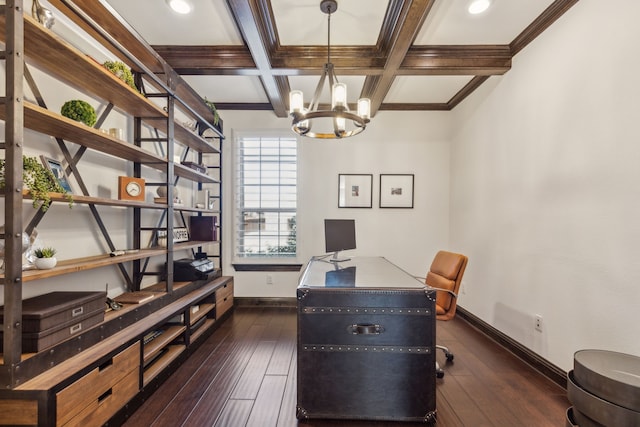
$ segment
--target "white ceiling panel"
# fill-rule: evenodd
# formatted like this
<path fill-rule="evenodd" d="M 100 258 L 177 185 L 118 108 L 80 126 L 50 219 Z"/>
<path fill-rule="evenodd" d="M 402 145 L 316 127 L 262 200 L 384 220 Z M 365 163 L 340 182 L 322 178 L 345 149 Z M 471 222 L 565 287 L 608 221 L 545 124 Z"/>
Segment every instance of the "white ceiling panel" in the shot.
<path fill-rule="evenodd" d="M 186 82 L 195 89 L 199 95 L 215 102 L 237 102 L 239 101 L 251 103 L 262 103 L 269 102 L 262 87 L 260 80 L 257 76 L 214 76 L 188 75 L 182 77 Z"/>
<path fill-rule="evenodd" d="M 446 103 L 474 77 L 472 76 L 400 76 L 395 78 L 385 99 L 386 103 Z"/>
<path fill-rule="evenodd" d="M 554 0 L 493 0 L 489 9 L 480 15 L 471 15 L 467 11 L 470 0 L 442 0 L 436 2 L 430 14 L 418 35 L 415 42 L 416 45 L 451 45 L 474 44 L 509 44 L 551 4 Z"/>
<path fill-rule="evenodd" d="M 188 15 L 181 15 L 172 11 L 164 0 L 156 0 L 152 2 L 136 0 L 107 0 L 110 5 L 120 14 L 125 17 L 127 22 L 150 44 L 155 45 L 243 45 L 243 40 L 241 35 L 235 26 L 233 17 L 228 8 L 225 0 L 192 0 L 194 11 Z"/>
<path fill-rule="evenodd" d="M 320 0 L 271 0 L 274 15 L 281 45 L 327 45 L 327 22 L 328 16 L 320 10 Z M 331 16 L 331 45 L 376 45 L 379 33 L 388 6 L 389 0 L 349 0 L 339 2 L 337 12 Z"/>

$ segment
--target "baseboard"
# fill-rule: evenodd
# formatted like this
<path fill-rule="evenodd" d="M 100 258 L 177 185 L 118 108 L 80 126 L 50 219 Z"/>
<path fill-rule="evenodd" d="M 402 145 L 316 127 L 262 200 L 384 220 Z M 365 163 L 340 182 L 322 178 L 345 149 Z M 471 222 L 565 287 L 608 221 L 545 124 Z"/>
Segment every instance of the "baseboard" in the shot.
<path fill-rule="evenodd" d="M 252 297 L 234 297 L 234 303 L 236 307 L 247 306 L 274 307 L 297 307 L 297 300 L 293 297 L 271 298 L 264 297 L 260 298 Z"/>
<path fill-rule="evenodd" d="M 567 385 L 567 373 L 513 339 L 469 312 L 458 305 L 456 315 L 464 319 L 470 324 L 530 365 L 535 369 L 555 383 L 565 389 Z"/>

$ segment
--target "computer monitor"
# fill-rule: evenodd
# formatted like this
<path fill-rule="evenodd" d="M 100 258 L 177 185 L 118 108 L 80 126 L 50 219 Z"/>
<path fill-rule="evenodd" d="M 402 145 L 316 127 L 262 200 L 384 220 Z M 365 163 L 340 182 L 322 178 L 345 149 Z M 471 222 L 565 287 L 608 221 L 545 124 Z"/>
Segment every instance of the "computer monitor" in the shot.
<path fill-rule="evenodd" d="M 326 253 L 333 253 L 332 262 L 338 262 L 350 260 L 347 258 L 339 258 L 338 253 L 345 250 L 356 249 L 355 220 L 351 219 L 324 219 L 325 231 L 325 243 Z"/>

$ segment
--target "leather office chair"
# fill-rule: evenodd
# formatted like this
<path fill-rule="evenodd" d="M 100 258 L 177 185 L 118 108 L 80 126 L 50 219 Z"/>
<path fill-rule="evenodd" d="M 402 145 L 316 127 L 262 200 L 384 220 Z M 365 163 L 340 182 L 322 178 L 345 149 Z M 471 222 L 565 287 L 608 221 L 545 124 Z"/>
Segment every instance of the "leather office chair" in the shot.
<path fill-rule="evenodd" d="M 436 320 L 449 320 L 454 318 L 457 306 L 457 298 L 461 284 L 463 275 L 467 265 L 468 259 L 465 255 L 444 251 L 439 251 L 435 257 L 426 276 L 425 283 L 429 286 L 436 289 Z M 447 361 L 452 361 L 454 356 L 446 346 L 436 345 L 436 349 L 442 350 L 445 354 Z M 444 372 L 436 362 L 436 374 L 438 378 L 444 377 Z"/>

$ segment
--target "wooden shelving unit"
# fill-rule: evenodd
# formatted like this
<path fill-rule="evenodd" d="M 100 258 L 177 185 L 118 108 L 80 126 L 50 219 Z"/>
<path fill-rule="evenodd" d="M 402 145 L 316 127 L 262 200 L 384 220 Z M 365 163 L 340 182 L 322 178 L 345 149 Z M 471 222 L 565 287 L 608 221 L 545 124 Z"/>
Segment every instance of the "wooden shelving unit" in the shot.
<path fill-rule="evenodd" d="M 0 275 L 5 297 L 3 335 L 5 354 L 0 354 L 0 414 L 17 414 L 11 423 L 24 424 L 54 425 L 56 421 L 56 396 L 68 386 L 90 380 L 96 372 L 110 372 L 110 359 L 116 365 L 122 354 L 135 355 L 134 367 L 126 373 L 127 382 L 112 386 L 111 393 L 118 393 L 115 406 L 104 409 L 95 421 L 100 424 L 122 411 L 132 411 L 154 387 L 167 376 L 168 368 L 184 360 L 193 349 L 192 344 L 212 331 L 233 305 L 233 278 L 221 277 L 208 281 L 174 282 L 171 274 L 158 273 L 160 282 L 143 288 L 156 293 L 152 299 L 139 304 L 125 304 L 121 309 L 107 311 L 102 322 L 37 353 L 23 353 L 21 343 L 22 287 L 64 275 L 72 279 L 74 273 L 115 266 L 122 272 L 128 269 L 140 277 L 143 263 L 152 258 L 161 259 L 170 266 L 175 250 L 199 250 L 212 242 L 190 241 L 170 244 L 166 247 L 142 247 L 140 217 L 156 212 L 173 222 L 175 214 L 214 215 L 221 224 L 221 185 L 222 125 L 212 125 L 213 115 L 198 95 L 143 41 L 129 31 L 127 25 L 101 0 L 50 1 L 55 14 L 65 14 L 140 75 L 138 80 L 156 91 L 148 97 L 127 85 L 92 58 L 24 13 L 23 2 L 18 0 L 14 8 L 0 7 L 0 41 L 6 48 L 0 59 L 6 61 L 6 97 L 0 98 L 0 120 L 5 121 L 5 139 L 7 184 L 19 181 L 19 161 L 23 153 L 23 131 L 29 129 L 55 139 L 81 188 L 81 194 L 73 194 L 73 203 L 89 206 L 109 247 L 113 246 L 95 206 L 133 212 L 133 250 L 123 255 L 97 254 L 62 260 L 51 270 L 21 270 L 20 234 L 11 230 L 24 230 L 22 206 L 32 197 L 29 191 L 21 188 L 4 190 L 6 236 L 6 275 Z M 216 209 L 176 206 L 172 204 L 120 200 L 94 196 L 81 181 L 79 164 L 86 150 L 121 159 L 133 165 L 134 177 L 165 175 L 164 182 L 154 184 L 172 187 L 176 178 L 215 187 Z M 88 95 L 111 108 L 132 118 L 136 126 L 134 142 L 122 140 L 48 110 L 42 97 L 36 94 L 37 104 L 23 100 L 25 74 L 23 66 L 33 66 L 61 83 Z M 174 143 L 196 153 L 200 163 L 205 155 L 215 159 L 214 173 L 203 173 L 173 161 Z M 196 132 L 175 118 L 176 110 L 194 120 Z M 163 136 L 154 140 L 140 136 L 147 126 Z M 51 204 L 69 203 L 62 193 L 50 193 Z M 163 333 L 145 344 L 145 336 L 160 327 Z M 118 391 L 125 388 L 130 394 L 132 385 L 139 395 L 127 404 L 131 397 Z M 148 142 L 168 144 L 161 150 L 154 150 Z M 30 225 L 40 221 L 44 214 L 38 211 Z M 92 417 L 88 407 L 77 411 Z M 36 82 L 27 79 L 34 94 Z M 76 144 L 73 155 L 66 143 Z M 201 136 L 209 129 L 214 138 Z M 225 301 L 224 307 L 218 307 L 218 297 Z M 198 312 L 190 313 L 193 306 L 199 306 Z M 167 100 L 167 107 L 162 106 L 162 96 Z M 171 230 L 174 223 L 168 223 L 164 228 Z M 14 55 L 11 46 L 17 51 L 25 55 Z M 222 251 L 219 243 L 218 264 Z M 64 404 L 74 406 L 73 400 Z"/>

